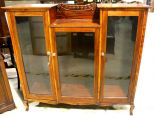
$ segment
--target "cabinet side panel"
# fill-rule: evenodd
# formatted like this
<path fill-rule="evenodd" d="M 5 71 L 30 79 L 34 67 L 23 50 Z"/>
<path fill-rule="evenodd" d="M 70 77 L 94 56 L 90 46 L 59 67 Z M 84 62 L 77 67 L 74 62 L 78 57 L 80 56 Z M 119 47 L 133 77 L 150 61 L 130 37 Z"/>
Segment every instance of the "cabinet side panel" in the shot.
<path fill-rule="evenodd" d="M 143 11 L 140 11 L 140 14 L 138 20 L 138 25 L 137 29 L 138 27 L 137 36 L 137 40 L 135 48 L 133 65 L 132 72 L 131 77 L 132 75 L 129 89 L 129 100 L 131 105 L 133 105 L 134 101 L 134 98 L 137 84 L 139 72 L 141 60 L 143 47 L 144 41 L 144 37 L 146 25 L 148 11 L 147 9 Z"/>

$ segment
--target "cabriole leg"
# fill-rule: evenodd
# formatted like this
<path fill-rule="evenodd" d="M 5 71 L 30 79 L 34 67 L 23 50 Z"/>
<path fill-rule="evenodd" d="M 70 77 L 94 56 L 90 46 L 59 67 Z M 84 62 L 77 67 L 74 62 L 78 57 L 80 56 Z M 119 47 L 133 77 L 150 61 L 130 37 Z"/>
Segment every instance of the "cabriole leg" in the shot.
<path fill-rule="evenodd" d="M 133 115 L 133 111 L 135 107 L 134 105 L 130 105 L 130 115 Z"/>
<path fill-rule="evenodd" d="M 29 109 L 29 104 L 27 100 L 24 100 L 25 110 L 28 111 Z"/>

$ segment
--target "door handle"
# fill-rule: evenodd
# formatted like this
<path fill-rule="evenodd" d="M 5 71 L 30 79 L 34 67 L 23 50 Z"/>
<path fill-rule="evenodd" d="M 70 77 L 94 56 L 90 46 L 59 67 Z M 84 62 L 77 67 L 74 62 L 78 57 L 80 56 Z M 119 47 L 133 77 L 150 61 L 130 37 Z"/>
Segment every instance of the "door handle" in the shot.
<path fill-rule="evenodd" d="M 56 53 L 52 53 L 48 51 L 47 54 L 49 57 L 52 56 L 56 56 Z"/>
<path fill-rule="evenodd" d="M 50 56 L 51 54 L 51 52 L 49 51 L 47 51 L 47 55 Z"/>
<path fill-rule="evenodd" d="M 50 65 L 50 61 L 51 53 L 50 51 L 47 51 L 48 61 L 48 67 Z"/>
<path fill-rule="evenodd" d="M 51 57 L 52 55 L 53 57 L 56 56 L 56 53 L 52 53 L 49 51 L 47 51 L 47 55 L 49 59 L 48 64 L 49 65 L 50 65 Z"/>
<path fill-rule="evenodd" d="M 101 56 L 103 56 L 104 58 L 105 54 L 104 51 L 103 53 L 102 51 Z"/>
<path fill-rule="evenodd" d="M 52 53 L 52 56 L 56 56 L 56 53 Z"/>

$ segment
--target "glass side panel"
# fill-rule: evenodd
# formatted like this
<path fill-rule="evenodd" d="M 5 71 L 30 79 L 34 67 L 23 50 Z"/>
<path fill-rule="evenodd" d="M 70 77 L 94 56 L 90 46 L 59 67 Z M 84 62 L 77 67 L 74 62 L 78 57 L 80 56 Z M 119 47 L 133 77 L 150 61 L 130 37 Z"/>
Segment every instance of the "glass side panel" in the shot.
<path fill-rule="evenodd" d="M 34 94 L 38 94 L 51 95 L 51 84 L 48 67 L 48 57 L 46 54 L 45 39 L 43 25 L 43 17 L 34 16 L 30 17 L 23 17 L 19 16 L 21 17 L 16 17 L 16 22 L 19 40 L 21 52 L 22 52 L 22 57 L 24 65 L 24 69 L 26 74 L 27 81 L 30 93 Z"/>
<path fill-rule="evenodd" d="M 138 17 L 108 17 L 107 37 L 106 54 L 106 59 L 104 75 L 105 79 L 104 90 L 104 97 L 126 97 L 128 96 L 128 92 L 130 79 L 132 65 L 134 49 L 135 45 L 137 28 Z"/>
<path fill-rule="evenodd" d="M 93 97 L 94 95 L 94 33 L 56 33 L 56 39 L 58 55 L 59 70 L 60 78 L 61 92 L 62 96 L 73 97 Z"/>

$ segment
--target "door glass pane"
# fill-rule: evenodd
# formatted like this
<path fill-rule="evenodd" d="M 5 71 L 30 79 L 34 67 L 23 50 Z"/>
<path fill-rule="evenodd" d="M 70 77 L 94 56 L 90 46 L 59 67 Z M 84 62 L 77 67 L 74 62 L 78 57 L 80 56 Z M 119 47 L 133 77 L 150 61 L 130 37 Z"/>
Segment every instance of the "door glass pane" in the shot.
<path fill-rule="evenodd" d="M 43 23 L 43 17 L 39 17 L 35 16 L 33 17 L 16 17 L 16 22 L 19 40 L 21 52 L 22 52 L 22 57 L 24 65 L 24 69 L 26 74 L 27 81 L 30 93 L 37 94 L 46 94 L 51 95 L 51 84 L 48 67 L 48 57 L 46 54 L 45 41 Z"/>
<path fill-rule="evenodd" d="M 126 97 L 128 96 L 128 92 L 130 79 L 132 65 L 133 55 L 135 44 L 136 38 L 137 26 L 138 18 L 136 17 L 108 17 L 107 43 L 106 48 L 106 59 L 104 75 L 105 79 L 104 92 L 104 97 Z"/>
<path fill-rule="evenodd" d="M 77 97 L 93 97 L 94 95 L 94 33 L 57 33 L 56 35 L 56 39 L 58 55 L 59 70 L 60 80 L 61 90 L 62 96 Z"/>

